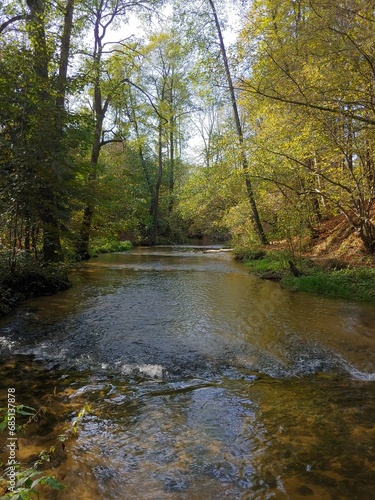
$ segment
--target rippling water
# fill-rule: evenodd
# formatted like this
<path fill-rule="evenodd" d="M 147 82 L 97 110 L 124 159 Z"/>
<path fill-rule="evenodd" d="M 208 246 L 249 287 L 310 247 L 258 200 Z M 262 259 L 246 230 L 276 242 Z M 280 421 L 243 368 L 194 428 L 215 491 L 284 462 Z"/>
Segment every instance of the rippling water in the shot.
<path fill-rule="evenodd" d="M 69 486 L 66 492 L 57 494 L 56 498 L 140 499 L 303 498 L 371 498 L 375 487 L 374 415 L 375 411 L 375 306 L 285 291 L 279 285 L 250 276 L 242 265 L 233 262 L 228 254 L 214 254 L 195 249 L 157 248 L 102 256 L 75 273 L 73 288 L 52 297 L 30 300 L 1 322 L 0 341 L 3 363 L 2 386 L 16 385 L 18 396 L 37 406 L 44 395 L 56 389 L 57 398 L 51 411 L 69 420 L 87 400 L 91 403 L 92 413 L 84 420 L 80 435 L 55 467 L 54 473 Z M 23 444 L 24 451 L 41 448 L 57 434 L 59 422 L 46 435 L 36 428 Z"/>

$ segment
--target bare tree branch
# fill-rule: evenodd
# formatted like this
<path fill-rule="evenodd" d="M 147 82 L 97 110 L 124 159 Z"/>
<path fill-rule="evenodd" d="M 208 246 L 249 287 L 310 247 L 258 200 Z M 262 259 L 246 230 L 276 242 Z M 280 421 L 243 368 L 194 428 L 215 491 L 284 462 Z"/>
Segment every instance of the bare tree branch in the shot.
<path fill-rule="evenodd" d="M 26 14 L 19 14 L 9 19 L 0 25 L 0 34 L 10 25 L 20 20 L 27 19 L 29 16 Z"/>

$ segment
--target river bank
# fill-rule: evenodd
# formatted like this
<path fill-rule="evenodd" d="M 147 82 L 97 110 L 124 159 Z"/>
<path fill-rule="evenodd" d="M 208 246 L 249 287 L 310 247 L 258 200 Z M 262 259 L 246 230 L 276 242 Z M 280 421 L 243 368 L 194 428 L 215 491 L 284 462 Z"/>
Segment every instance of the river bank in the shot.
<path fill-rule="evenodd" d="M 294 291 L 305 291 L 328 296 L 354 300 L 375 302 L 375 257 L 365 253 L 359 238 L 348 226 L 343 217 L 339 216 L 322 223 L 314 238 L 290 241 L 286 240 L 274 242 L 264 247 L 254 247 L 244 246 L 235 248 L 232 253 L 235 259 L 243 262 L 248 270 L 260 278 L 278 281 L 284 288 Z M 73 286 L 68 276 L 72 266 L 63 264 L 55 265 L 43 265 L 30 258 L 19 258 L 15 269 L 11 271 L 5 258 L 0 263 L 0 317 L 6 314 L 19 303 L 28 298 L 53 294 Z M 132 249 L 132 244 L 128 241 L 124 241 L 96 239 L 93 243 L 90 253 L 95 257 L 102 253 L 123 252 Z M 218 247 L 214 249 L 204 250 L 201 246 L 203 252 L 230 252 L 230 249 Z M 298 268 L 298 277 L 292 274 L 290 261 Z"/>
<path fill-rule="evenodd" d="M 318 262 L 306 257 L 302 257 L 293 261 L 291 252 L 283 250 L 265 250 L 261 252 L 258 250 L 249 258 L 251 252 L 247 252 L 248 257 L 240 258 L 251 273 L 263 278 L 279 282 L 282 287 L 292 291 L 302 291 L 346 299 L 375 302 L 375 269 L 371 267 L 352 267 L 343 262 L 334 260 L 322 260 Z"/>
<path fill-rule="evenodd" d="M 68 268 L 64 265 L 53 265 L 43 266 L 32 260 L 21 263 L 16 269 L 12 270 L 3 261 L 0 265 L 0 317 L 8 313 L 23 300 L 34 297 L 49 295 L 70 288 L 72 285 L 68 275 Z"/>
<path fill-rule="evenodd" d="M 354 300 L 359 300 L 375 302 L 375 256 L 366 253 L 359 238 L 342 217 L 338 216 L 323 223 L 314 237 L 290 241 L 286 240 L 274 242 L 266 246 L 248 247 L 244 246 L 235 248 L 233 254 L 236 259 L 243 262 L 250 272 L 262 278 L 280 282 L 281 286 L 292 291 L 306 291 L 328 296 Z"/>
<path fill-rule="evenodd" d="M 18 255 L 10 257 L 6 254 L 0 256 L 0 318 L 8 313 L 16 306 L 25 299 L 42 296 L 47 296 L 67 289 L 71 287 L 72 283 L 69 278 L 69 272 L 80 263 L 75 261 L 76 256 L 72 254 L 66 263 L 51 264 L 46 264 L 29 255 L 25 251 Z M 112 239 L 95 238 L 90 248 L 90 253 L 91 257 L 96 257 L 100 254 L 107 253 L 129 251 L 132 247 L 131 242 Z"/>

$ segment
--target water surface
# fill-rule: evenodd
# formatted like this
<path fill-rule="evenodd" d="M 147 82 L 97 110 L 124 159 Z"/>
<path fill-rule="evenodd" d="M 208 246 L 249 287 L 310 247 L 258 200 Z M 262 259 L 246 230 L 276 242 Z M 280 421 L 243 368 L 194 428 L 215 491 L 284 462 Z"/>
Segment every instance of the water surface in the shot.
<path fill-rule="evenodd" d="M 363 303 L 329 299 L 308 294 L 287 292 L 278 285 L 249 275 L 243 265 L 233 262 L 228 254 L 204 253 L 203 249 L 143 248 L 124 254 L 103 255 L 75 273 L 73 288 L 52 297 L 30 300 L 1 322 L 0 339 L 3 363 L 2 386 L 16 385 L 18 398 L 26 404 L 39 405 L 46 395 L 56 392 L 50 411 L 56 425 L 37 425 L 21 443 L 20 454 L 26 457 L 48 445 L 87 401 L 93 410 L 83 421 L 78 439 L 71 441 L 54 466 L 53 473 L 70 487 L 55 498 L 141 499 L 302 498 L 370 498 L 375 488 L 374 433 L 375 395 L 375 306 Z"/>

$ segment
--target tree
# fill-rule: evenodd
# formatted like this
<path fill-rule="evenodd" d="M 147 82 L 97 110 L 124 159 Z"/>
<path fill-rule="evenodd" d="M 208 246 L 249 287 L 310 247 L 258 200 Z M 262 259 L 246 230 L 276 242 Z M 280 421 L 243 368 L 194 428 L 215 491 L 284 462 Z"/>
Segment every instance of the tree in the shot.
<path fill-rule="evenodd" d="M 168 224 L 173 208 L 175 183 L 178 176 L 178 168 L 181 163 L 180 159 L 181 125 L 183 118 L 188 112 L 187 108 L 189 97 L 188 85 L 183 68 L 186 50 L 179 42 L 175 32 L 166 30 L 164 25 L 163 31 L 150 32 L 148 43 L 137 45 L 138 59 L 137 65 L 124 55 L 115 62 L 127 84 L 124 88 L 125 94 L 116 101 L 116 113 L 122 122 L 120 126 L 126 136 L 125 149 L 131 148 L 138 151 L 140 167 L 143 173 L 144 184 L 148 191 L 149 213 L 144 220 L 145 239 L 152 244 L 157 244 L 160 229 L 166 235 L 169 229 Z"/>
<path fill-rule="evenodd" d="M 360 236 L 366 249 L 373 253 L 375 249 L 375 228 L 371 218 L 374 200 L 374 160 L 372 152 L 375 118 L 373 104 L 373 82 L 375 62 L 370 46 L 374 24 L 372 3 L 353 0 L 340 4 L 320 0 L 295 2 L 291 5 L 287 0 L 254 2 L 247 26 L 242 35 L 242 54 L 245 67 L 250 57 L 253 62 L 251 75 L 242 80 L 242 101 L 250 113 L 255 101 L 250 96 L 256 96 L 258 109 L 266 112 L 256 117 L 262 127 L 257 127 L 257 120 L 251 119 L 255 137 L 261 138 L 262 149 L 272 153 L 274 163 L 286 162 L 291 169 L 304 173 L 299 186 L 291 184 L 284 178 L 281 182 L 298 192 L 300 196 L 308 196 L 314 201 L 317 215 L 327 209 L 341 212 Z M 284 141 L 278 140 L 274 130 Z M 271 140 L 266 146 L 266 137 Z M 281 187 L 279 171 L 278 180 Z"/>
<path fill-rule="evenodd" d="M 113 80 L 109 70 L 109 54 L 115 53 L 120 50 L 132 50 L 125 40 L 119 40 L 115 42 L 106 42 L 106 37 L 110 28 L 125 19 L 126 14 L 133 8 L 148 8 L 159 2 L 150 0 L 149 1 L 123 2 L 119 0 L 98 0 L 92 4 L 87 4 L 86 9 L 88 18 L 93 27 L 93 49 L 86 60 L 89 74 L 89 85 L 92 90 L 92 104 L 94 125 L 90 163 L 91 167 L 88 177 L 88 184 L 96 185 L 98 164 L 102 147 L 112 142 L 123 141 L 110 125 L 108 131 L 104 129 L 105 120 L 112 101 L 128 80 L 122 76 L 118 79 Z M 77 252 L 82 259 L 89 259 L 89 241 L 95 207 L 95 200 L 91 195 L 83 211 L 82 223 L 77 244 Z"/>
<path fill-rule="evenodd" d="M 247 192 L 252 212 L 255 227 L 262 244 L 267 244 L 267 239 L 261 222 L 249 173 L 248 163 L 244 146 L 244 136 L 240 119 L 235 91 L 230 69 L 227 55 L 219 20 L 213 0 L 208 0 L 212 11 L 219 41 L 220 50 L 222 57 L 227 81 L 228 85 L 236 128 L 241 157 L 241 161 L 244 172 Z"/>
<path fill-rule="evenodd" d="M 186 56 L 186 48 L 179 38 L 173 25 L 169 32 L 151 36 L 147 50 L 147 74 L 146 78 L 150 92 L 154 97 L 154 109 L 157 116 L 157 172 L 154 190 L 154 195 L 150 213 L 153 219 L 153 228 L 152 241 L 156 245 L 158 238 L 158 225 L 160 198 L 163 178 L 168 168 L 168 175 L 166 179 L 167 189 L 166 195 L 168 216 L 170 216 L 173 209 L 176 166 L 179 154 L 178 141 L 179 124 L 181 124 L 183 116 L 188 113 L 189 92 L 187 79 L 184 75 Z"/>
<path fill-rule="evenodd" d="M 4 140 L 2 144 L 4 166 L 13 181 L 13 186 L 8 184 L 7 189 L 16 189 L 17 194 L 11 198 L 17 216 L 14 220 L 22 221 L 22 235 L 25 235 L 25 248 L 30 247 L 30 233 L 36 234 L 36 225 L 41 224 L 42 234 L 43 257 L 46 262 L 55 262 L 62 259 L 60 232 L 66 213 L 65 182 L 68 182 L 70 166 L 66 146 L 64 127 L 66 120 L 64 104 L 67 81 L 67 69 L 70 52 L 70 35 L 72 27 L 73 2 L 68 0 L 66 4 L 59 5 L 62 11 L 53 12 L 49 3 L 43 0 L 29 0 L 27 4 L 28 10 L 14 16 L 2 23 L 0 31 L 6 31 L 19 25 L 25 30 L 28 36 L 28 43 L 23 45 L 17 35 L 11 35 L 4 46 L 8 56 L 14 47 L 18 47 L 21 56 L 17 60 L 21 62 L 24 73 L 17 72 L 8 59 L 3 63 L 10 78 L 12 99 L 11 113 L 2 128 Z M 61 21 L 60 12 L 64 12 L 63 29 L 63 37 L 56 36 L 52 39 L 49 33 L 50 25 L 57 24 Z M 21 245 L 21 233 L 17 230 L 19 238 L 13 240 L 13 249 Z M 52 70 L 58 60 L 57 84 Z M 29 61 L 24 60 L 27 53 Z M 25 204 L 26 199 L 30 202 Z"/>

